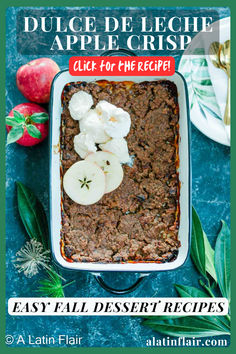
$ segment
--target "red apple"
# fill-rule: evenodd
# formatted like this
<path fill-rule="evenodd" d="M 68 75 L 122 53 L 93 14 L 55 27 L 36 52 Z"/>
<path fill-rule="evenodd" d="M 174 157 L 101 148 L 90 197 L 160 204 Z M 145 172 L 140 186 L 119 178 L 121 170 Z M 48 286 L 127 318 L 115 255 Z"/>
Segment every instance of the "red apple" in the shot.
<path fill-rule="evenodd" d="M 6 118 L 6 128 L 8 132 L 7 142 L 8 144 L 16 142 L 17 143 L 24 146 L 32 146 L 38 144 L 46 138 L 48 134 L 48 114 L 44 108 L 34 103 L 23 103 L 14 107 L 10 112 Z"/>
<path fill-rule="evenodd" d="M 50 98 L 50 91 L 52 82 L 54 77 L 60 70 L 59 66 L 52 59 L 48 58 L 40 58 L 31 61 L 24 65 L 19 68 L 16 75 L 16 80 L 17 86 L 21 93 L 30 101 L 38 103 L 48 103 Z"/>

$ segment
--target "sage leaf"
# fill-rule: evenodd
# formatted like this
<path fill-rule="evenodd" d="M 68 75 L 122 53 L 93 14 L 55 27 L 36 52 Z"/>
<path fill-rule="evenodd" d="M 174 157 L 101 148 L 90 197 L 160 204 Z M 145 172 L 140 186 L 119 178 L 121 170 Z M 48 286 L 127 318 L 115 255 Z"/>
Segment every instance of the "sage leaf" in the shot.
<path fill-rule="evenodd" d="M 222 296 L 227 298 L 230 302 L 231 283 L 230 278 L 230 253 L 231 249 L 230 244 L 230 231 L 227 225 L 223 220 L 222 222 L 222 226 L 217 238 L 215 249 L 215 266 L 218 283 Z"/>
<path fill-rule="evenodd" d="M 30 119 L 35 123 L 43 124 L 44 123 L 49 120 L 49 117 L 47 113 L 46 112 L 43 112 L 39 113 L 34 113 L 34 114 L 30 116 Z"/>
<path fill-rule="evenodd" d="M 206 262 L 206 272 L 211 275 L 211 276 L 215 281 L 217 284 L 217 279 L 214 262 L 215 253 L 211 246 L 207 237 L 204 231 L 203 233 L 205 250 Z"/>
<path fill-rule="evenodd" d="M 194 287 L 181 285 L 177 284 L 175 284 L 176 291 L 178 292 L 179 296 L 184 297 L 209 297 L 206 293 L 199 289 Z"/>
<path fill-rule="evenodd" d="M 31 124 L 30 124 L 26 126 L 27 131 L 29 134 L 31 136 L 38 139 L 42 138 L 42 137 L 41 133 L 37 127 Z"/>
<path fill-rule="evenodd" d="M 17 141 L 23 136 L 24 130 L 23 126 L 19 125 L 15 126 L 9 131 L 9 132 L 7 136 L 7 145 L 13 143 Z"/>
<path fill-rule="evenodd" d="M 205 245 L 204 240 L 203 231 L 200 220 L 196 211 L 193 207 L 192 209 L 192 232 L 191 253 L 191 257 L 193 261 L 193 262 L 200 273 L 206 278 L 207 278 L 206 273 L 206 264 L 205 249 Z"/>
<path fill-rule="evenodd" d="M 230 333 L 225 327 L 220 324 L 216 324 L 214 320 L 211 319 L 211 317 L 199 317 L 195 316 L 176 318 L 178 319 L 164 320 L 159 320 L 157 316 L 153 317 L 153 319 L 145 320 L 142 324 L 150 328 L 163 334 L 169 335 L 177 337 L 204 337 L 224 335 L 230 335 Z"/>
<path fill-rule="evenodd" d="M 180 297 L 191 297 L 195 298 L 202 297 L 209 297 L 209 295 L 205 292 L 194 287 L 181 285 L 175 284 L 175 287 Z M 211 321 L 215 322 L 218 325 L 225 328 L 227 330 L 229 330 L 228 322 L 226 318 L 223 318 L 223 316 L 211 316 Z M 204 317 L 199 315 L 198 318 L 204 318 Z M 185 316 L 181 316 L 179 317 L 183 317 Z"/>
<path fill-rule="evenodd" d="M 17 188 L 17 200 L 19 213 L 24 226 L 30 238 L 34 238 L 38 241 L 42 243 L 45 249 L 48 249 L 48 240 L 49 236 L 48 225 L 46 215 L 43 207 L 41 203 L 30 188 L 26 187 L 22 182 L 16 182 Z"/>

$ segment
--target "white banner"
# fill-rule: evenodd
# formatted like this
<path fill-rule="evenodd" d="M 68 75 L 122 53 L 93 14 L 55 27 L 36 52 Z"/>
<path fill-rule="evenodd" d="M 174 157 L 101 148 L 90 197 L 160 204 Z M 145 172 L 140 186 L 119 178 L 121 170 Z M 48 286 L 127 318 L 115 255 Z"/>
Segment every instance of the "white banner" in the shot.
<path fill-rule="evenodd" d="M 175 315 L 179 316 L 183 315 L 192 316 L 199 315 L 206 316 L 210 316 L 214 315 L 221 316 L 228 314 L 228 300 L 225 298 L 10 298 L 8 301 L 8 313 L 13 316 L 100 316 L 128 316 L 132 315 L 139 316 L 145 315 L 154 316 L 163 315 L 161 316 Z"/>

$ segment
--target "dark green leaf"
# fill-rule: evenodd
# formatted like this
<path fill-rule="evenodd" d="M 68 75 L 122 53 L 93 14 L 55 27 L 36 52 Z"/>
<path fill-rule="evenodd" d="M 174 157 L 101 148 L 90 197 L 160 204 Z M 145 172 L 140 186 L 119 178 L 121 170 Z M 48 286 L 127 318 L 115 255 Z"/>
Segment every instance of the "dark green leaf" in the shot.
<path fill-rule="evenodd" d="M 219 324 L 227 329 L 227 330 L 230 329 L 230 318 L 227 316 L 212 316 L 211 319 L 218 324 Z M 200 279 L 199 282 L 200 284 L 205 290 L 209 295 L 209 296 L 214 298 L 215 296 L 211 288 L 208 286 Z"/>
<path fill-rule="evenodd" d="M 230 301 L 231 284 L 230 279 L 230 231 L 227 225 L 223 220 L 222 222 L 222 226 L 219 234 L 217 238 L 215 250 L 215 266 L 218 283 L 220 289 L 223 297 L 225 297 Z"/>
<path fill-rule="evenodd" d="M 199 289 L 194 287 L 181 285 L 177 284 L 175 284 L 175 287 L 179 295 L 179 296 L 184 297 L 209 297 L 206 293 Z"/>
<path fill-rule="evenodd" d="M 215 321 L 210 317 L 202 317 L 200 318 L 196 316 L 188 317 L 183 317 L 171 320 L 164 321 L 159 319 L 155 315 L 152 319 L 144 321 L 143 325 L 150 327 L 150 328 L 163 334 L 179 337 L 183 336 L 186 337 L 203 337 L 223 335 L 230 335 L 230 332 L 224 327 L 215 323 Z"/>
<path fill-rule="evenodd" d="M 35 238 L 44 245 L 45 249 L 49 248 L 48 247 L 48 236 L 49 238 L 48 225 L 46 215 L 43 207 L 41 203 L 32 191 L 32 190 L 27 187 L 20 182 L 16 182 L 17 186 L 17 196 L 18 208 L 20 215 L 21 219 L 30 238 Z"/>
<path fill-rule="evenodd" d="M 219 320 L 220 321 L 221 321 L 222 326 L 223 326 L 227 329 L 225 330 L 230 330 L 231 326 L 231 321 L 230 317 L 224 316 L 212 316 L 212 318 L 215 318 Z"/>
<path fill-rule="evenodd" d="M 48 122 L 49 117 L 47 113 L 45 112 L 41 112 L 43 113 L 33 113 L 35 114 L 31 115 L 30 119 L 34 122 L 37 123 L 41 123 L 41 124 L 46 122 L 47 120 Z"/>
<path fill-rule="evenodd" d="M 218 327 L 227 332 L 230 331 L 230 323 L 228 319 L 224 316 L 213 316 L 209 317 L 203 316 L 194 316 L 196 319 L 205 321 L 206 320 L 210 318 L 210 321 L 216 325 Z M 151 324 L 154 320 L 156 325 L 157 322 L 167 321 L 169 323 L 170 320 L 175 320 L 180 318 L 189 317 L 187 314 L 186 315 L 180 316 L 176 315 L 162 316 L 141 316 L 142 319 L 149 320 Z M 143 322 L 143 324 L 145 323 L 147 322 Z"/>
<path fill-rule="evenodd" d="M 202 279 L 199 279 L 199 283 L 205 290 L 209 295 L 211 297 L 215 297 L 215 296 L 210 286 L 206 285 Z"/>
<path fill-rule="evenodd" d="M 192 234 L 191 253 L 191 257 L 196 267 L 201 274 L 206 278 L 206 266 L 205 247 L 204 240 L 203 231 L 200 220 L 197 213 L 193 207 L 192 209 Z"/>
<path fill-rule="evenodd" d="M 25 121 L 25 116 L 21 113 L 15 110 L 13 110 L 14 119 L 18 121 L 20 123 L 26 122 Z"/>
<path fill-rule="evenodd" d="M 17 141 L 23 136 L 24 130 L 23 126 L 19 126 L 21 125 L 17 126 L 14 126 L 9 132 L 7 136 L 7 144 L 9 144 L 13 143 Z"/>
<path fill-rule="evenodd" d="M 26 126 L 27 130 L 27 131 L 29 134 L 31 136 L 35 138 L 41 139 L 40 138 L 42 137 L 41 133 L 37 127 L 31 124 Z"/>
<path fill-rule="evenodd" d="M 215 281 L 217 284 L 217 278 L 214 263 L 214 259 L 215 253 L 211 246 L 205 233 L 206 232 L 203 232 L 204 242 L 205 247 L 206 263 L 206 269 L 207 273 L 211 275 L 211 276 Z"/>
<path fill-rule="evenodd" d="M 230 332 L 230 323 L 227 319 L 226 316 L 211 316 L 211 320 L 217 324 L 217 325 L 223 327 L 221 328 L 227 332 Z"/>

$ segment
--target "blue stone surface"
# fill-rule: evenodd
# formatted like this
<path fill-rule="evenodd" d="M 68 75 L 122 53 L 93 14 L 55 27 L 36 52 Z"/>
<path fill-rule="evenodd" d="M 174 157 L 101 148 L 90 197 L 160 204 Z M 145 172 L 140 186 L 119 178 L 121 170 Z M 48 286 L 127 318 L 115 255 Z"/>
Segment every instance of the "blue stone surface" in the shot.
<path fill-rule="evenodd" d="M 48 180 L 48 140 L 37 146 L 27 148 L 14 144 L 7 146 L 6 151 L 6 235 L 7 239 L 6 290 L 6 300 L 11 297 L 28 297 L 37 296 L 38 276 L 28 279 L 23 274 L 19 274 L 14 267 L 12 261 L 16 253 L 25 242 L 27 236 L 19 216 L 17 206 L 15 181 L 21 181 L 34 190 L 48 213 Z M 140 318 L 122 317 L 12 317 L 7 314 L 6 333 L 13 335 L 16 339 L 17 335 L 30 336 L 58 336 L 58 334 L 78 335 L 83 337 L 82 346 L 97 347 L 146 347 L 146 340 L 153 337 L 162 338 L 160 334 L 142 326 Z M 214 142 L 202 134 L 192 125 L 191 127 L 192 197 L 193 203 L 200 217 L 205 231 L 213 246 L 220 227 L 221 218 L 230 224 L 230 153 L 229 148 Z M 198 286 L 199 275 L 196 271 L 189 257 L 187 262 L 177 270 L 153 274 L 147 278 L 139 288 L 128 296 L 137 297 L 151 297 L 155 296 L 166 297 L 177 296 L 173 284 L 177 283 L 187 285 Z M 8 8 L 7 20 L 6 63 L 6 114 L 16 105 L 26 101 L 17 88 L 15 82 L 16 70 L 22 65 L 38 56 L 23 56 L 18 53 L 16 47 L 16 30 L 15 25 L 17 8 Z M 92 274 L 81 272 L 72 272 L 62 271 L 63 276 L 69 281 L 74 279 L 75 283 L 65 289 L 65 296 L 86 297 L 107 297 L 111 295 L 99 287 Z M 103 278 L 114 287 L 125 287 L 132 283 L 136 275 L 132 274 L 108 273 Z M 69 56 L 51 56 L 59 65 L 62 70 L 68 68 Z M 229 15 L 229 9 L 218 9 L 221 18 Z M 176 55 L 175 58 L 177 67 L 180 57 Z"/>

